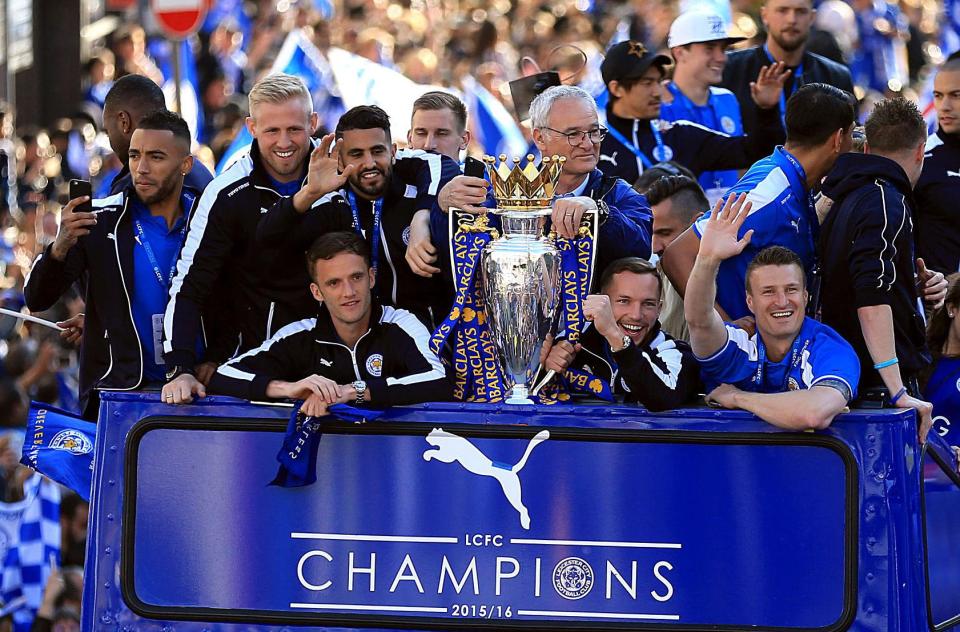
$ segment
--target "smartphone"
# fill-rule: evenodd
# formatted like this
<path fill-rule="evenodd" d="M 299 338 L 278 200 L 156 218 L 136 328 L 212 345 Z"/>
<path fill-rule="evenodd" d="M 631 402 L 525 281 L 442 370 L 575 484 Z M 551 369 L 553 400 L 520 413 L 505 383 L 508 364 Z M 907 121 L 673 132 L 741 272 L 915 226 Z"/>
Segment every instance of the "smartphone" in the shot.
<path fill-rule="evenodd" d="M 83 196 L 92 197 L 92 187 L 89 181 L 77 179 L 71 179 L 69 182 L 69 198 L 72 200 Z M 92 212 L 93 208 L 90 199 L 74 209 L 74 212 Z"/>
<path fill-rule="evenodd" d="M 480 160 L 471 156 L 467 156 L 464 162 L 464 175 L 472 177 L 484 178 L 486 173 L 486 165 Z"/>

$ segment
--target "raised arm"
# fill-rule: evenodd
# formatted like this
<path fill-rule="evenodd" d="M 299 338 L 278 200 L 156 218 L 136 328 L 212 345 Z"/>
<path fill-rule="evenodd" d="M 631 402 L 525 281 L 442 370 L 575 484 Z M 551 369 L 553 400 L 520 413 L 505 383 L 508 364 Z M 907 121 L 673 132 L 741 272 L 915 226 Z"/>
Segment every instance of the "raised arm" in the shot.
<path fill-rule="evenodd" d="M 693 353 L 703 358 L 714 354 L 726 344 L 728 335 L 721 316 L 714 307 L 716 295 L 716 281 L 720 263 L 724 260 L 740 254 L 749 242 L 754 232 L 750 230 L 739 240 L 738 232 L 750 211 L 751 203 L 745 202 L 747 195 L 742 193 L 738 196 L 729 196 L 725 203 L 719 199 L 703 230 L 698 253 L 687 283 L 684 304 L 685 317 L 689 328 Z"/>
<path fill-rule="evenodd" d="M 89 234 L 91 229 L 97 222 L 96 215 L 91 212 L 74 212 L 75 208 L 90 198 L 83 196 L 69 201 L 62 210 L 59 229 L 55 241 L 38 256 L 25 280 L 24 291 L 26 306 L 33 311 L 40 311 L 50 308 L 85 270 L 87 265 L 85 253 L 82 244 L 78 245 L 79 240 Z"/>
<path fill-rule="evenodd" d="M 316 237 L 329 230 L 346 229 L 350 227 L 350 213 L 341 207 L 342 201 L 334 193 L 345 186 L 348 178 L 356 169 L 356 165 L 349 165 L 339 172 L 339 146 L 331 148 L 334 134 L 327 134 L 310 154 L 307 176 L 303 186 L 291 198 L 281 198 L 262 216 L 258 224 L 256 235 L 257 244 L 262 247 L 306 249 Z"/>

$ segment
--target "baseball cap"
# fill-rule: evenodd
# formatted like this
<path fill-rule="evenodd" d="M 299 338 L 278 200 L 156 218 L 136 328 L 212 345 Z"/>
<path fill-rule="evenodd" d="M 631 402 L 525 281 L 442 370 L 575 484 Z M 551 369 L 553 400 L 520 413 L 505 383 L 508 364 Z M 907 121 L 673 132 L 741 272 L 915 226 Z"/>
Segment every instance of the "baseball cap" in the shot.
<path fill-rule="evenodd" d="M 672 61 L 670 57 L 649 51 L 642 43 L 632 40 L 617 43 L 609 49 L 604 60 L 601 65 L 601 74 L 605 85 L 614 80 L 620 81 L 640 77 L 652 64 L 662 67 L 670 65 Z"/>
<path fill-rule="evenodd" d="M 744 40 L 745 37 L 734 35 L 720 15 L 701 9 L 682 13 L 672 24 L 668 36 L 668 48 L 695 43 L 725 40 L 728 44 Z"/>

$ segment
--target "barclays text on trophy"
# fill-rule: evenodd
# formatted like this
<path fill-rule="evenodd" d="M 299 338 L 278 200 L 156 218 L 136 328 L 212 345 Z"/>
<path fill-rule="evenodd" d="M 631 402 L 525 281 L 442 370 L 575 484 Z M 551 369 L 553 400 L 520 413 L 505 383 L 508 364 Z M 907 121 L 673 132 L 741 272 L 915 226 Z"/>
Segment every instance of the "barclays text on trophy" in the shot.
<path fill-rule="evenodd" d="M 545 223 L 550 214 L 556 186 L 564 161 L 563 157 L 544 157 L 539 168 L 534 164 L 532 155 L 528 156 L 526 166 L 521 169 L 519 157 L 514 159 L 512 169 L 506 162 L 506 156 L 501 155 L 499 166 L 494 157 L 484 157 L 496 202 L 496 212 L 501 218 L 503 235 L 488 244 L 482 253 L 481 272 L 484 301 L 488 314 L 491 335 L 501 366 L 508 395 L 505 401 L 511 404 L 533 403 L 529 396 L 533 381 L 539 370 L 541 348 L 547 336 L 555 333 L 560 295 L 560 254 L 553 238 L 544 234 Z"/>
<path fill-rule="evenodd" d="M 570 393 L 597 381 L 555 376 L 552 370 L 538 380 L 541 352 L 549 334 L 576 344 L 583 329 L 582 302 L 588 292 L 594 265 L 593 237 L 597 228 L 597 213 L 584 218 L 574 238 L 559 237 L 554 230 L 545 235 L 556 196 L 556 187 L 566 159 L 556 156 L 544 157 L 538 167 L 530 155 L 522 168 L 518 157 L 509 165 L 504 154 L 498 158 L 484 157 L 496 207 L 487 213 L 475 214 L 452 208 L 448 218 L 455 297 L 449 316 L 433 333 L 430 344 L 436 354 L 447 344 L 449 362 L 454 378 L 454 397 L 460 401 L 552 404 L 569 399 Z"/>

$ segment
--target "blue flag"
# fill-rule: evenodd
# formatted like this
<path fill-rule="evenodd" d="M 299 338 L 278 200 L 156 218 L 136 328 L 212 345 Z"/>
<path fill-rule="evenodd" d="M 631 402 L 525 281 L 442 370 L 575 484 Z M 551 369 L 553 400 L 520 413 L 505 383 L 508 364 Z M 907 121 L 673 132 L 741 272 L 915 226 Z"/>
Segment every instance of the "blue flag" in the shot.
<path fill-rule="evenodd" d="M 180 114 L 187 123 L 194 142 L 205 143 L 210 139 L 205 138 L 204 130 L 205 124 L 204 114 L 193 46 L 190 38 L 186 38 L 178 43 L 171 43 L 171 47 L 178 46 L 180 57 Z M 172 47 L 170 53 L 166 58 L 160 59 L 160 68 L 165 80 L 162 88 L 167 101 L 168 109 L 175 110 L 176 86 L 174 75 Z"/>
<path fill-rule="evenodd" d="M 314 109 L 318 114 L 322 126 L 332 130 L 340 117 L 346 110 L 338 91 L 335 79 L 329 64 L 320 52 L 300 30 L 295 30 L 288 35 L 271 69 L 271 73 L 284 73 L 297 76 L 303 80 L 312 97 Z M 224 153 L 216 169 L 219 175 L 249 151 L 253 138 L 248 129 L 244 126 Z"/>
<path fill-rule="evenodd" d="M 205 19 L 201 29 L 202 33 L 210 33 L 221 25 L 236 29 L 243 35 L 242 47 L 245 51 L 252 41 L 253 29 L 253 21 L 244 9 L 244 0 L 219 0 L 211 3 Z"/>
<path fill-rule="evenodd" d="M 12 614 L 15 632 L 28 632 L 42 601 L 43 591 L 53 563 L 59 564 L 61 543 L 60 510 L 60 487 L 38 474 L 34 475 L 24 483 L 24 497 L 22 515 L 15 534 L 15 541 L 10 542 L 0 565 L 0 601 L 3 605 L 0 616 Z"/>
<path fill-rule="evenodd" d="M 92 481 L 93 453 L 96 435 L 96 424 L 76 417 L 69 413 L 41 403 L 31 402 L 21 463 L 74 491 L 89 502 Z"/>
<path fill-rule="evenodd" d="M 470 115 L 469 122 L 474 140 L 482 147 L 485 154 L 495 156 L 502 154 L 512 157 L 520 157 L 526 154 L 528 143 L 514 117 L 499 100 L 471 77 L 465 77 L 463 81 L 465 104 Z"/>
<path fill-rule="evenodd" d="M 374 420 L 382 415 L 384 411 L 362 409 L 342 404 L 336 404 L 329 407 L 329 414 L 323 417 L 308 416 L 300 413 L 302 403 L 295 406 L 288 422 L 283 444 L 277 456 L 280 466 L 277 476 L 270 484 L 285 487 L 299 487 L 309 485 L 317 481 L 316 467 L 322 424 L 333 421 L 347 421 L 357 423 Z"/>

